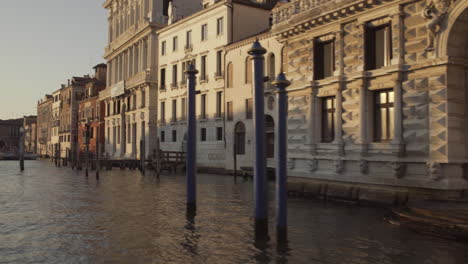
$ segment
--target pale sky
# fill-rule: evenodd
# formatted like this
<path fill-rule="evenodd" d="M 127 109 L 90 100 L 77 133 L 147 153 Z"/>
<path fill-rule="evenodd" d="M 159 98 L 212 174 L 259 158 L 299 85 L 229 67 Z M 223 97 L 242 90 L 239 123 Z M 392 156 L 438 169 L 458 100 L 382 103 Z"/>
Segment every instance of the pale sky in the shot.
<path fill-rule="evenodd" d="M 37 101 L 47 94 L 59 89 L 61 84 L 73 76 L 79 76 L 92 73 L 92 67 L 99 63 L 104 62 L 103 54 L 107 39 L 107 12 L 102 6 L 103 0 L 0 0 L 0 119 L 18 118 L 24 115 L 36 115 Z"/>

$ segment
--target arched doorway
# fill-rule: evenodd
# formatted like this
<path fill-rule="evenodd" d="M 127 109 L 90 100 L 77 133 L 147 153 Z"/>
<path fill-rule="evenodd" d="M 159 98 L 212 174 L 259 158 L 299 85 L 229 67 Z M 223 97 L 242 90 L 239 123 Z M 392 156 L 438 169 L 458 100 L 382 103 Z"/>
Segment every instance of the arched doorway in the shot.
<path fill-rule="evenodd" d="M 447 29 L 448 35 L 441 37 L 446 40 L 446 54 L 450 62 L 447 66 L 447 105 L 448 119 L 454 123 L 463 124 L 462 126 L 447 126 L 448 149 L 447 152 L 449 160 L 457 160 L 461 159 L 465 160 L 465 164 L 468 164 L 468 66 L 465 61 L 468 61 L 468 4 L 459 2 L 449 14 Z M 465 167 L 465 178 L 467 172 Z M 463 108 L 463 114 L 461 111 Z"/>
<path fill-rule="evenodd" d="M 275 147 L 274 145 L 275 141 L 275 137 L 274 133 L 275 127 L 274 120 L 270 115 L 266 115 L 265 118 L 265 130 L 266 150 L 266 157 L 269 158 L 274 158 Z"/>
<path fill-rule="evenodd" d="M 235 155 L 244 155 L 245 153 L 245 124 L 242 122 L 237 122 L 235 126 L 234 133 L 234 151 Z"/>

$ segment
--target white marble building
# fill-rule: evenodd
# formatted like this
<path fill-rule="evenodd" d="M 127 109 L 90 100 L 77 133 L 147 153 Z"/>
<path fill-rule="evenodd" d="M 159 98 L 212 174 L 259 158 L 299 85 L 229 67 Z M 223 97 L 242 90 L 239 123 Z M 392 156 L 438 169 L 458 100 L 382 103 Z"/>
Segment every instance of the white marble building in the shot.
<path fill-rule="evenodd" d="M 203 0 L 203 10 L 171 24 L 157 31 L 159 37 L 158 70 L 159 79 L 158 110 L 158 133 L 161 143 L 161 149 L 168 151 L 184 151 L 186 136 L 187 86 L 184 71 L 188 64 L 194 64 L 199 72 L 197 76 L 197 89 L 201 92 L 196 97 L 197 133 L 197 162 L 199 167 L 208 167 L 212 169 L 225 169 L 227 154 L 226 144 L 228 139 L 225 115 L 226 81 L 226 46 L 262 32 L 269 29 L 270 1 L 249 1 L 227 0 L 218 1 L 210 0 Z"/>
<path fill-rule="evenodd" d="M 156 133 L 157 90 L 158 38 L 156 31 L 167 25 L 168 20 L 176 20 L 193 13 L 201 8 L 200 2 L 189 0 L 107 0 L 103 5 L 108 11 L 109 28 L 108 33 L 109 43 L 105 50 L 105 56 L 108 66 L 107 88 L 100 93 L 100 99 L 105 101 L 106 105 L 105 129 L 106 147 L 106 153 L 115 158 L 140 158 L 140 141 L 144 144 L 147 157 L 155 147 Z M 172 6 L 180 7 L 174 13 Z"/>

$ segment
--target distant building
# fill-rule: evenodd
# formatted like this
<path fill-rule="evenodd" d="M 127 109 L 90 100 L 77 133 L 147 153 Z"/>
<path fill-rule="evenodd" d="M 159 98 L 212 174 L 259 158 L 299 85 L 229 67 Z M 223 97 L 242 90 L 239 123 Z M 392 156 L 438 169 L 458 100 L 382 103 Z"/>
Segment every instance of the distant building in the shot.
<path fill-rule="evenodd" d="M 99 142 L 100 148 L 100 153 L 103 153 L 105 149 L 104 140 L 105 127 L 104 123 L 105 107 L 104 101 L 99 100 L 99 92 L 106 88 L 106 71 L 107 67 L 106 64 L 99 64 L 94 67 L 95 71 L 95 75 L 85 86 L 84 95 L 82 99 L 79 103 L 78 112 L 78 134 L 77 132 L 78 139 L 78 151 L 81 160 L 86 149 L 86 126 L 89 126 L 89 134 L 90 138 L 89 143 L 89 151 L 94 154 L 97 152 L 96 143 Z"/>
<path fill-rule="evenodd" d="M 61 157 L 69 157 L 73 159 L 78 152 L 78 111 L 79 102 L 81 101 L 85 93 L 85 85 L 93 80 L 88 74 L 82 77 L 72 77 L 72 78 L 65 87 L 60 90 L 60 107 L 59 140 L 60 153 Z"/>
<path fill-rule="evenodd" d="M 25 147 L 24 151 L 28 153 L 32 153 L 36 154 L 37 152 L 37 116 L 26 116 L 23 118 L 24 138 L 24 143 Z"/>
<path fill-rule="evenodd" d="M 52 118 L 53 114 L 52 109 L 53 99 L 52 95 L 45 95 L 44 98 L 39 101 L 37 107 L 37 147 L 36 145 L 37 150 L 37 154 L 44 156 L 50 156 L 52 153 L 51 141 L 52 129 L 52 123 L 53 125 Z"/>
<path fill-rule="evenodd" d="M 20 135 L 20 129 L 23 125 L 23 118 L 19 119 L 0 120 L 0 152 L 14 152 L 18 151 Z"/>
<path fill-rule="evenodd" d="M 159 138 L 161 142 L 161 149 L 167 151 L 185 151 L 186 139 L 187 97 L 187 87 L 185 71 L 189 64 L 193 64 L 199 72 L 197 76 L 197 89 L 201 93 L 196 96 L 197 134 L 197 162 L 200 167 L 204 167 L 222 169 L 226 169 L 226 158 L 233 156 L 226 151 L 226 138 L 234 136 L 231 130 L 227 130 L 225 116 L 226 106 L 226 84 L 228 80 L 236 79 L 235 89 L 238 93 L 230 93 L 231 100 L 236 100 L 235 104 L 239 107 L 245 103 L 241 98 L 245 95 L 252 99 L 251 84 L 251 68 L 249 74 L 245 74 L 239 70 L 236 75 L 232 75 L 233 64 L 239 68 L 249 63 L 247 49 L 233 51 L 228 62 L 226 58 L 226 46 L 235 43 L 268 30 L 270 26 L 269 21 L 271 4 L 263 1 L 224 1 L 202 1 L 203 6 L 202 10 L 165 27 L 157 31 L 159 38 L 159 48 L 158 60 L 159 65 L 158 122 Z M 248 84 L 245 89 L 240 90 L 243 83 Z M 247 75 L 250 81 L 242 79 Z M 252 159 L 247 163 L 252 167 Z"/>
<path fill-rule="evenodd" d="M 191 0 L 180 0 L 174 1 L 162 0 L 136 0 L 132 1 L 114 0 L 107 0 L 103 5 L 108 11 L 109 31 L 109 43 L 105 50 L 105 56 L 108 66 L 108 84 L 106 89 L 100 93 L 100 99 L 105 101 L 106 109 L 105 123 L 106 151 L 111 157 L 119 158 L 124 157 L 140 157 L 140 142 L 144 142 L 146 155 L 150 154 L 155 147 L 156 137 L 157 95 L 158 37 L 155 31 L 167 25 L 168 21 L 172 22 L 193 13 L 201 8 L 200 2 Z"/>

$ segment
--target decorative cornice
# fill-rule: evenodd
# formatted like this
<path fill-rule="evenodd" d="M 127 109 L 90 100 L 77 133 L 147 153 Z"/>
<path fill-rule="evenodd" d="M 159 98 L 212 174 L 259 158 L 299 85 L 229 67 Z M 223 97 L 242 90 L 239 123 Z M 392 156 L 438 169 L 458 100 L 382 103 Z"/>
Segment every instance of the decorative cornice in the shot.
<path fill-rule="evenodd" d="M 330 0 L 326 2 L 313 0 L 297 0 L 281 7 L 273 11 L 273 19 L 274 23 L 273 28 L 273 33 L 282 40 L 305 32 L 311 29 L 327 23 L 348 17 L 365 11 L 388 2 L 393 2 L 399 0 L 362 0 L 353 2 L 350 4 L 340 7 L 335 0 Z M 338 8 L 334 9 L 326 10 L 327 7 L 333 7 L 338 5 Z M 312 12 L 317 15 L 305 15 L 311 11 Z M 295 19 L 301 20 L 295 24 Z M 320 10 L 321 7 L 325 10 Z"/>

